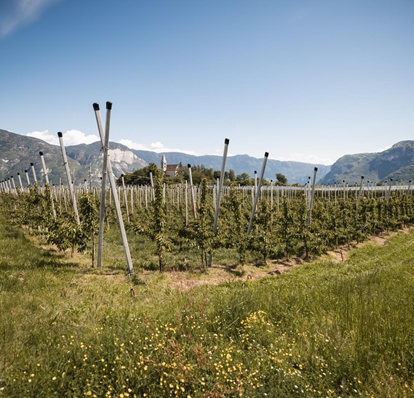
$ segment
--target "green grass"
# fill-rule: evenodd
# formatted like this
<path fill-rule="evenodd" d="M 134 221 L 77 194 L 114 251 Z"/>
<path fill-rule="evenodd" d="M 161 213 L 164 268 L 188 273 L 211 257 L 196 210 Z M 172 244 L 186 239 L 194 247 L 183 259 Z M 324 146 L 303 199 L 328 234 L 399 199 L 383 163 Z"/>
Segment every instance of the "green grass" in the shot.
<path fill-rule="evenodd" d="M 256 281 L 242 280 L 217 286 L 206 285 L 183 291 L 172 288 L 169 272 L 162 274 L 137 267 L 137 275 L 130 281 L 123 272 L 125 260 L 116 240 L 107 243 L 104 268 L 100 271 L 78 263 L 78 259 L 40 248 L 20 230 L 11 227 L 0 221 L 0 377 L 0 397 L 79 397 L 83 396 L 138 397 L 237 397 L 349 397 L 360 396 L 383 397 L 414 397 L 414 316 L 413 312 L 414 282 L 414 233 L 396 235 L 383 248 L 370 243 L 352 252 L 348 261 L 338 264 L 328 261 L 321 261 L 296 267 L 289 273 Z"/>

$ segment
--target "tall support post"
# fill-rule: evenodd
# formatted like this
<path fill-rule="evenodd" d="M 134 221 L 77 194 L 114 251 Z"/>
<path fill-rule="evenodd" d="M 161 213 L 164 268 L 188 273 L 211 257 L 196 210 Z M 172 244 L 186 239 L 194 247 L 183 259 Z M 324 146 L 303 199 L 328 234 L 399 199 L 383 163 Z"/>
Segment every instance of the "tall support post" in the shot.
<path fill-rule="evenodd" d="M 392 183 L 393 179 L 390 179 L 389 182 L 388 190 L 387 195 L 387 201 L 389 201 L 391 195 Z"/>
<path fill-rule="evenodd" d="M 32 172 L 33 174 L 34 182 L 37 183 L 38 183 L 35 170 L 34 165 L 33 163 L 30 163 Z"/>
<path fill-rule="evenodd" d="M 45 179 L 46 183 L 49 185 L 50 191 L 50 196 L 52 208 L 52 212 L 55 219 L 56 217 L 56 213 L 54 205 L 54 202 L 52 194 L 52 188 L 49 183 L 48 173 L 47 170 L 44 158 L 43 153 L 41 150 L 39 153 L 41 160 L 43 168 Z"/>
<path fill-rule="evenodd" d="M 264 158 L 261 173 L 258 185 L 255 193 L 255 197 L 254 201 L 251 215 L 247 231 L 247 235 L 249 235 L 250 234 L 256 209 L 260 194 L 263 179 L 267 161 L 269 153 L 265 151 Z"/>
<path fill-rule="evenodd" d="M 124 175 L 122 174 L 121 176 L 124 201 L 126 209 L 127 220 L 128 226 L 130 223 L 130 218 L 128 205 L 127 194 L 125 184 Z"/>
<path fill-rule="evenodd" d="M 30 184 L 30 180 L 29 176 L 28 171 L 29 170 L 25 169 L 25 173 L 28 187 Z"/>
<path fill-rule="evenodd" d="M 92 169 L 91 171 L 92 166 L 90 163 L 89 172 L 89 190 L 92 191 Z"/>
<path fill-rule="evenodd" d="M 130 202 L 131 208 L 131 212 L 133 215 L 134 211 L 134 187 L 131 187 L 131 204 Z"/>
<path fill-rule="evenodd" d="M 223 187 L 224 180 L 225 168 L 227 156 L 228 151 L 229 139 L 226 138 L 224 143 L 224 147 L 222 163 L 219 182 L 218 187 L 216 202 L 215 213 L 213 228 L 213 233 L 216 234 L 217 232 L 218 219 L 219 215 L 220 207 L 221 196 Z M 208 259 L 208 265 L 210 268 L 212 261 L 212 256 L 210 255 Z"/>
<path fill-rule="evenodd" d="M 357 201 L 357 205 L 359 205 L 361 198 L 363 190 L 363 186 L 364 176 L 361 176 L 359 192 L 358 193 Z"/>
<path fill-rule="evenodd" d="M 13 190 L 16 191 L 16 187 L 15 183 L 14 178 L 12 175 L 10 178 L 11 179 L 12 187 Z"/>
<path fill-rule="evenodd" d="M 226 137 L 225 142 L 221 170 L 218 188 L 217 194 L 216 205 L 214 221 L 213 228 L 213 232 L 216 233 L 217 231 L 218 218 L 219 216 L 220 204 L 222 192 L 224 180 L 225 168 L 228 150 L 229 141 Z"/>
<path fill-rule="evenodd" d="M 131 255 L 130 254 L 129 246 L 126 234 L 121 211 L 119 202 L 116 190 L 116 186 L 114 178 L 112 171 L 111 163 L 109 159 L 107 159 L 107 171 L 113 197 L 120 230 L 124 248 L 128 269 L 130 275 L 134 274 Z M 112 106 L 112 102 L 107 102 L 106 105 L 107 112 L 106 115 L 106 119 L 105 134 L 103 130 L 101 119 L 99 111 L 99 106 L 96 102 L 93 105 L 94 110 L 102 145 L 104 146 L 105 144 L 106 137 L 108 137 L 108 143 L 109 141 L 109 136 L 110 118 Z"/>
<path fill-rule="evenodd" d="M 191 196 L 193 207 L 193 211 L 194 219 L 197 219 L 196 203 L 196 199 L 194 189 L 192 177 L 192 171 L 191 166 L 192 165 L 188 164 L 188 169 L 190 184 Z"/>
<path fill-rule="evenodd" d="M 185 226 L 188 226 L 188 184 L 186 179 L 185 184 L 185 199 L 184 197 L 185 203 Z"/>
<path fill-rule="evenodd" d="M 23 186 L 20 173 L 17 173 L 18 178 L 20 187 L 23 191 Z"/>
<path fill-rule="evenodd" d="M 273 181 L 272 179 L 270 182 L 270 206 L 272 213 L 273 211 L 273 190 L 274 186 Z"/>
<path fill-rule="evenodd" d="M 308 218 L 307 220 L 309 226 L 311 223 L 312 211 L 314 195 L 315 191 L 316 177 L 318 169 L 316 166 L 314 169 L 314 174 L 312 184 L 312 189 L 310 197 L 308 213 Z"/>
<path fill-rule="evenodd" d="M 308 178 L 306 186 L 306 195 L 308 207 L 309 207 L 310 203 L 310 201 L 311 193 L 310 195 L 311 190 L 310 186 L 311 178 L 309 175 Z"/>
<path fill-rule="evenodd" d="M 257 172 L 258 171 L 254 170 L 254 186 L 256 192 L 257 189 Z"/>
<path fill-rule="evenodd" d="M 80 220 L 78 211 L 77 206 L 77 202 L 75 196 L 73 187 L 71 179 L 69 166 L 63 141 L 63 137 L 62 132 L 58 132 L 57 134 L 59 139 L 62 155 L 64 165 L 67 178 L 68 182 L 68 185 L 72 202 L 73 208 L 75 214 L 76 220 L 78 225 L 80 225 Z"/>
<path fill-rule="evenodd" d="M 109 134 L 105 133 L 104 142 L 102 143 L 103 147 L 103 163 L 101 187 L 100 213 L 99 233 L 98 238 L 98 250 L 97 267 L 100 268 L 102 267 L 103 242 L 104 228 L 105 208 L 106 196 L 106 180 L 108 169 L 108 156 Z"/>
<path fill-rule="evenodd" d="M 150 179 L 151 193 L 152 201 L 156 200 L 155 199 L 155 194 L 153 178 L 152 172 L 150 171 L 149 173 Z"/>

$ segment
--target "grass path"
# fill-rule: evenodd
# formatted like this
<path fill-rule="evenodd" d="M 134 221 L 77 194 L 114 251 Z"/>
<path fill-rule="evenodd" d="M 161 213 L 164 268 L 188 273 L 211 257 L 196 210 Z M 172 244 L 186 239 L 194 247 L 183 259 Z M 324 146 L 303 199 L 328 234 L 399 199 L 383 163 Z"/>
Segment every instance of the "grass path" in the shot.
<path fill-rule="evenodd" d="M 208 274 L 140 271 L 132 281 L 116 268 L 91 269 L 81 257 L 71 258 L 38 246 L 21 231 L 1 222 L 0 235 L 0 355 L 0 397 L 79 397 L 83 396 L 140 397 L 220 397 L 224 396 L 269 397 L 347 397 L 360 396 L 383 397 L 413 397 L 414 372 L 414 232 L 400 233 L 388 239 L 384 246 L 373 241 L 349 253 L 345 261 L 337 262 L 326 259 L 289 268 L 291 272 L 264 277 L 276 267 L 271 263 L 267 268 L 247 267 L 243 269 L 215 266 Z"/>

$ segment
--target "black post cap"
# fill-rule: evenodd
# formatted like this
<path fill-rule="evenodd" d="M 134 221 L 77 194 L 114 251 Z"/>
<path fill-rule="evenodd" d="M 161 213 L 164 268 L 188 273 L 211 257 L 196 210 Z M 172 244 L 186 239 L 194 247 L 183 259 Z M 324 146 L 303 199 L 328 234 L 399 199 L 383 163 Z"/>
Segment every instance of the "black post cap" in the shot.
<path fill-rule="evenodd" d="M 98 103 L 93 103 L 93 107 L 95 111 L 99 111 L 100 110 L 99 105 Z"/>
<path fill-rule="evenodd" d="M 57 134 L 60 139 L 63 135 L 62 132 L 58 132 Z"/>
<path fill-rule="evenodd" d="M 225 140 L 225 144 L 228 145 L 229 143 L 229 139 L 226 138 Z"/>
<path fill-rule="evenodd" d="M 315 166 L 314 171 L 318 171 L 318 168 L 316 167 Z"/>
<path fill-rule="evenodd" d="M 107 110 L 111 110 L 112 108 L 112 102 L 107 101 L 106 104 L 106 108 Z"/>
<path fill-rule="evenodd" d="M 191 168 L 191 164 L 187 164 L 187 167 L 190 168 Z"/>
<path fill-rule="evenodd" d="M 41 150 L 39 153 L 40 156 L 43 156 L 43 152 Z"/>
<path fill-rule="evenodd" d="M 32 166 L 35 164 L 31 163 L 29 164 Z"/>
<path fill-rule="evenodd" d="M 267 152 L 265 152 L 264 157 L 266 157 L 266 159 L 269 155 L 269 153 Z"/>

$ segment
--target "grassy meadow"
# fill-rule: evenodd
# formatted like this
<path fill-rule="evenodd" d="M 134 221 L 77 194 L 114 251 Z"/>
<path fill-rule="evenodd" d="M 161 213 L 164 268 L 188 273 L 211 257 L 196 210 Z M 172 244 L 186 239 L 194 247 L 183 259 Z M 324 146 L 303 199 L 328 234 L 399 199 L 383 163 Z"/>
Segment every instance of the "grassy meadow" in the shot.
<path fill-rule="evenodd" d="M 335 262 L 327 258 L 292 268 L 281 275 L 256 278 L 258 272 L 262 276 L 273 267 L 263 268 L 245 265 L 219 273 L 212 269 L 206 274 L 184 271 L 160 272 L 138 268 L 133 278 L 126 276 L 124 255 L 114 232 L 107 237 L 103 269 L 91 268 L 89 256 L 58 252 L 31 235 L 0 220 L 0 397 L 256 397 L 414 397 L 414 231 L 396 233 L 383 246 L 372 241 L 349 253 L 345 261 Z"/>

